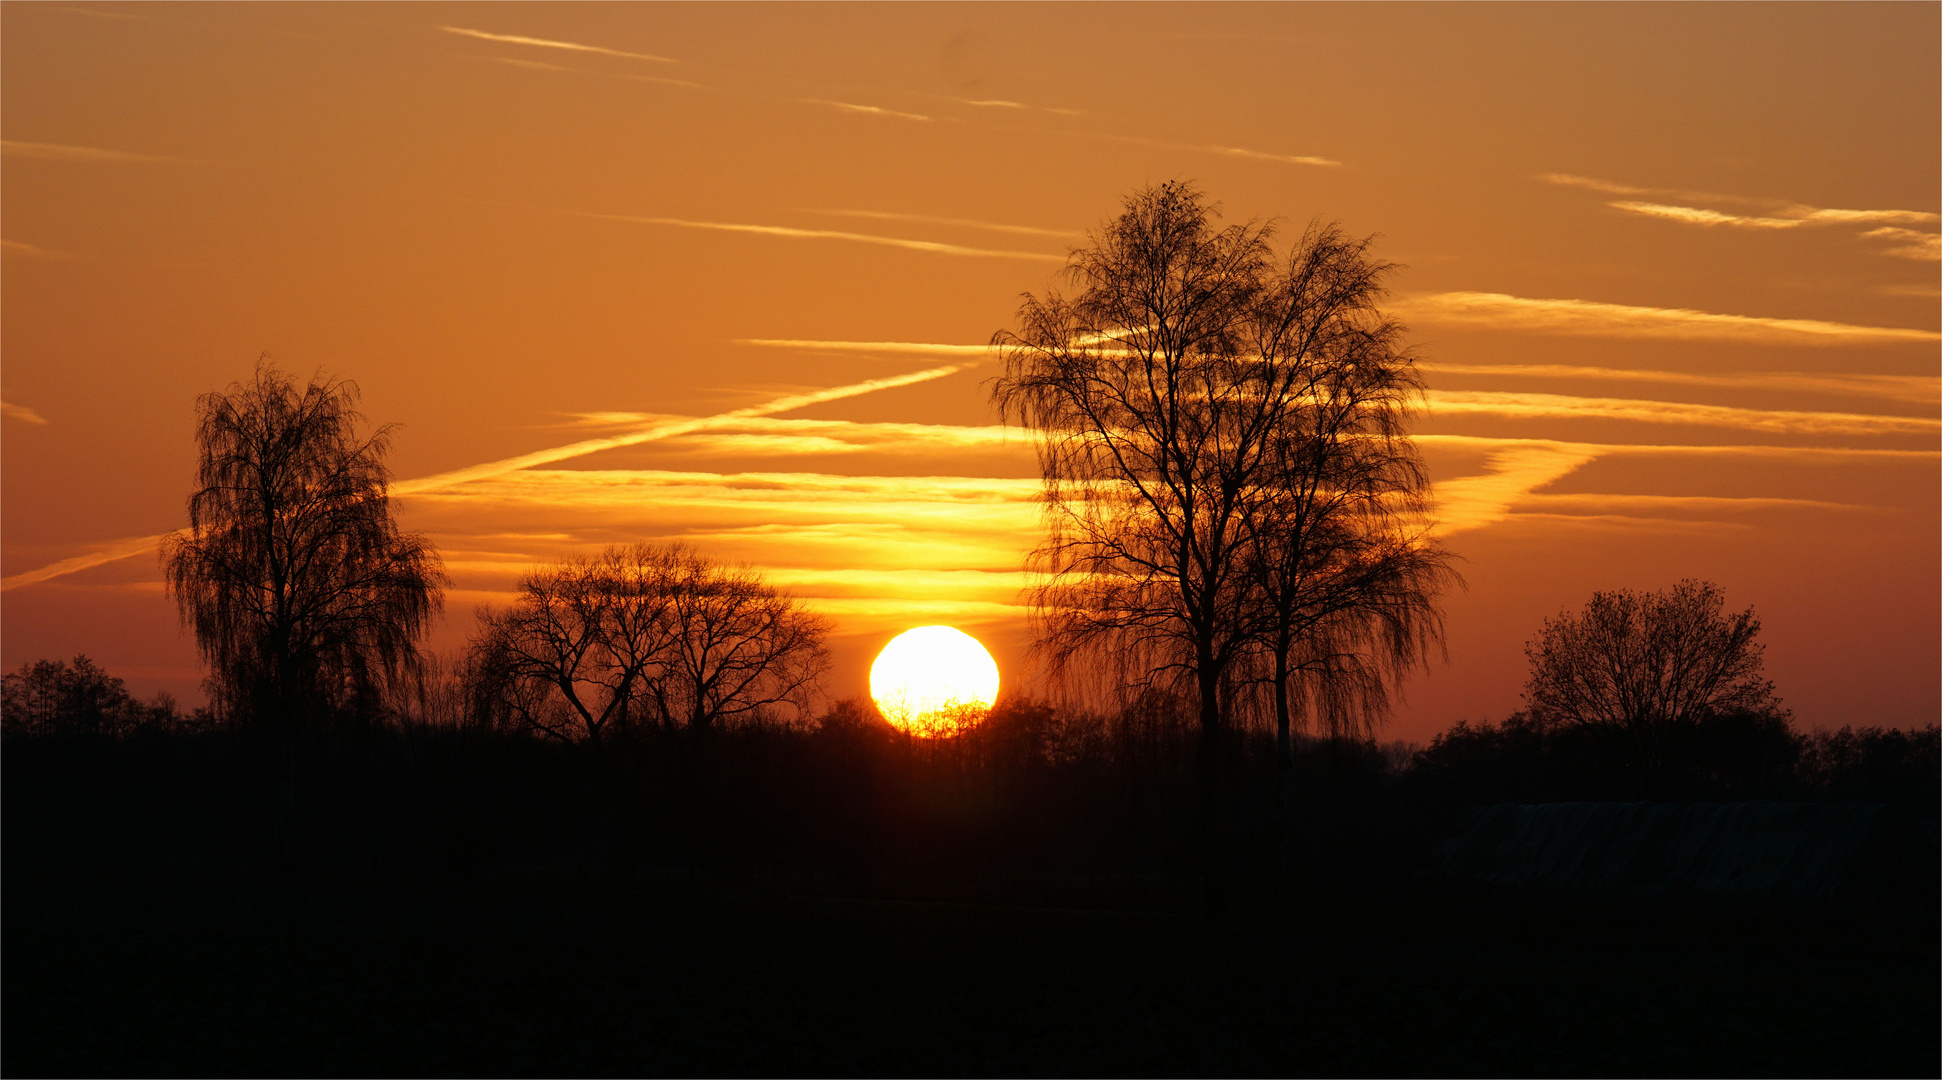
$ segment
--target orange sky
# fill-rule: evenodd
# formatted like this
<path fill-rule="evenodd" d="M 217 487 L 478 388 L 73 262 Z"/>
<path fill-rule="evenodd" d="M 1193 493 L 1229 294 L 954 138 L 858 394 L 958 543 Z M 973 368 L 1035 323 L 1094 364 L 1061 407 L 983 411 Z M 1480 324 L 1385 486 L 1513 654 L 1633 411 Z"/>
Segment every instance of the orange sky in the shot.
<path fill-rule="evenodd" d="M 861 694 L 873 650 L 908 625 L 949 621 L 989 641 L 1009 678 L 1021 671 L 1023 558 L 1038 536 L 1029 439 L 994 427 L 981 345 L 1127 192 L 1154 180 L 1194 178 L 1235 217 L 1336 218 L 1406 265 L 1395 300 L 1427 357 L 1431 411 L 1418 426 L 1469 591 L 1450 600 L 1450 662 L 1411 682 L 1391 734 L 1420 741 L 1458 718 L 1499 717 L 1518 705 L 1523 643 L 1544 619 L 1600 590 L 1710 577 L 1763 618 L 1770 676 L 1807 725 L 1929 722 L 1939 711 L 1938 210 L 1942 8 L 1932 5 L 1181 6 L 72 5 L 0 4 L 4 526 L 0 664 L 86 652 L 141 691 L 197 697 L 198 663 L 140 539 L 180 526 L 194 465 L 193 398 L 248 375 L 257 354 L 357 380 L 372 419 L 400 423 L 393 463 L 400 485 L 404 526 L 432 534 L 456 580 L 438 646 L 461 645 L 473 616 L 533 562 L 612 540 L 675 537 L 759 566 L 837 622 L 835 695 Z M 133 548 L 134 556 L 50 577 L 43 567 Z"/>

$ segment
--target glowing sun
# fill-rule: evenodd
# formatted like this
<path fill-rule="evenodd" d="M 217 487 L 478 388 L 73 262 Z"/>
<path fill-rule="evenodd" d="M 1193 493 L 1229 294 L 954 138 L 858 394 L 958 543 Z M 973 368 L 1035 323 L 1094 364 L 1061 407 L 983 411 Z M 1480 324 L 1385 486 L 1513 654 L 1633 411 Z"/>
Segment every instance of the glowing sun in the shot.
<path fill-rule="evenodd" d="M 1000 677 L 994 659 L 978 640 L 952 627 L 936 625 L 914 628 L 899 635 L 886 645 L 872 665 L 870 680 L 871 695 L 887 720 L 901 730 L 921 737 L 949 735 L 974 722 L 995 702 Z"/>

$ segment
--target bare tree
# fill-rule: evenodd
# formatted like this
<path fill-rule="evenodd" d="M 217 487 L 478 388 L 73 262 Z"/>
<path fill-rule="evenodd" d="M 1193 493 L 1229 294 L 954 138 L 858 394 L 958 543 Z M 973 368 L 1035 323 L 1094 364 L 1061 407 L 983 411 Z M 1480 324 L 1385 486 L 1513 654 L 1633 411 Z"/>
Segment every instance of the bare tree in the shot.
<path fill-rule="evenodd" d="M 551 568 L 529 574 L 520 582 L 520 599 L 508 609 L 480 611 L 481 630 L 473 645 L 476 666 L 502 702 L 526 727 L 558 740 L 597 743 L 607 734 L 640 718 L 642 702 L 654 703 L 647 684 L 661 676 L 674 657 L 667 631 L 667 562 L 664 551 L 644 545 L 609 548 L 597 557 L 567 557 Z"/>
<path fill-rule="evenodd" d="M 1277 421 L 1267 436 L 1261 480 L 1241 498 L 1258 659 L 1271 702 L 1284 783 L 1292 777 L 1292 728 L 1306 719 L 1330 737 L 1367 736 L 1389 707 L 1389 691 L 1442 635 L 1438 595 L 1457 581 L 1449 555 L 1428 533 L 1429 480 L 1406 429 L 1422 388 L 1401 324 L 1377 308 L 1395 266 L 1369 257 L 1370 240 L 1347 238 L 1336 225 L 1314 225 L 1294 246 L 1283 272 L 1262 290 L 1251 318 L 1251 353 L 1261 359 L 1265 397 L 1279 396 Z"/>
<path fill-rule="evenodd" d="M 425 538 L 399 531 L 388 500 L 389 426 L 360 437 L 356 384 L 318 376 L 302 389 L 264 358 L 250 383 L 202 396 L 197 402 L 198 487 L 188 501 L 190 528 L 166 538 L 161 551 L 167 583 L 212 670 L 212 685 L 227 708 L 292 729 L 313 724 L 332 709 L 374 702 L 380 682 L 415 657 L 415 643 L 441 608 L 445 576 L 439 558 Z"/>
<path fill-rule="evenodd" d="M 1754 641 L 1761 626 L 1752 609 L 1735 614 L 1724 613 L 1724 594 L 1717 584 L 1688 579 L 1663 592 L 1617 590 L 1595 593 L 1580 614 L 1565 612 L 1546 621 L 1538 637 L 1525 645 L 1531 668 L 1524 695 L 1538 723 L 1576 725 L 1609 733 L 1625 743 L 1637 764 L 1649 770 L 1661 768 L 1668 739 L 1677 730 L 1725 713 L 1773 713 L 1781 709 L 1772 683 L 1763 677 L 1763 647 Z"/>
<path fill-rule="evenodd" d="M 680 716 L 696 730 L 788 703 L 799 717 L 808 715 L 809 696 L 828 667 L 828 622 L 806 611 L 796 599 L 768 585 L 750 568 L 717 563 L 681 544 L 664 549 L 668 569 L 666 622 L 675 655 L 664 678 L 656 685 L 664 713 Z"/>
<path fill-rule="evenodd" d="M 475 663 L 496 701 L 526 726 L 554 739 L 594 743 L 640 722 L 699 729 L 785 703 L 807 709 L 806 698 L 827 666 L 826 624 L 746 568 L 722 565 L 681 544 L 612 546 L 595 558 L 571 558 L 522 579 L 520 599 L 508 609 L 481 612 L 481 630 L 473 645 Z"/>
<path fill-rule="evenodd" d="M 1035 596 L 1041 640 L 1054 676 L 1069 675 L 1080 656 L 1112 659 L 1125 682 L 1182 681 L 1197 694 L 1203 741 L 1210 751 L 1221 730 L 1227 678 L 1252 641 L 1245 623 L 1244 494 L 1262 483 L 1277 404 L 1262 397 L 1261 365 L 1248 355 L 1247 322 L 1271 262 L 1266 230 L 1249 225 L 1216 230 L 1214 211 L 1191 185 L 1168 183 L 1132 195 L 1124 211 L 1092 233 L 1090 246 L 1074 252 L 1064 272 L 1077 292 L 1023 297 L 1016 329 L 993 337 L 1007 365 L 992 394 L 1004 417 L 1037 431 L 1049 537 L 1035 557 L 1044 579 Z"/>
<path fill-rule="evenodd" d="M 1271 226 L 1216 226 L 1217 213 L 1194 187 L 1175 182 L 1140 191 L 1066 265 L 1075 293 L 1023 298 L 1016 329 L 993 337 L 1007 364 L 992 395 L 1006 419 L 1037 430 L 1050 536 L 1034 558 L 1043 578 L 1035 597 L 1043 650 L 1056 677 L 1109 668 L 1125 687 L 1171 681 L 1198 701 L 1204 825 L 1211 812 L 1214 758 L 1238 697 L 1254 679 L 1270 682 L 1284 748 L 1292 712 L 1316 703 L 1326 718 L 1341 718 L 1349 704 L 1380 705 L 1385 687 L 1441 630 L 1432 599 L 1448 576 L 1447 559 L 1417 523 L 1428 485 L 1402 427 L 1420 387 L 1398 325 L 1375 310 L 1391 265 L 1368 258 L 1368 241 L 1351 241 L 1333 226 L 1312 226 L 1282 259 L 1273 255 Z"/>

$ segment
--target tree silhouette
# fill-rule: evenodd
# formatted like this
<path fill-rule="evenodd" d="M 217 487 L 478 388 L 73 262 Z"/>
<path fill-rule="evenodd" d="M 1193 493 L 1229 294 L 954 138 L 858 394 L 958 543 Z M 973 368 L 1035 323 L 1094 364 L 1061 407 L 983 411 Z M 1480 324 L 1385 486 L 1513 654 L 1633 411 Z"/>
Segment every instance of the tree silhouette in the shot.
<path fill-rule="evenodd" d="M 1635 764 L 1650 773 L 1664 769 L 1669 747 L 1685 730 L 1713 718 L 1735 713 L 1768 714 L 1781 710 L 1772 684 L 1762 676 L 1762 647 L 1754 640 L 1761 626 L 1752 609 L 1730 615 L 1723 612 L 1724 594 L 1717 584 L 1688 579 L 1663 592 L 1617 590 L 1595 593 L 1580 614 L 1564 613 L 1546 620 L 1538 637 L 1525 645 L 1531 668 L 1524 694 L 1534 718 L 1542 724 L 1583 726 L 1612 738 Z"/>
<path fill-rule="evenodd" d="M 1285 271 L 1264 286 L 1248 324 L 1255 334 L 1248 348 L 1261 362 L 1274 394 L 1285 397 L 1266 436 L 1261 480 L 1243 489 L 1244 562 L 1252 589 L 1249 617 L 1272 706 L 1284 786 L 1292 775 L 1292 727 L 1305 718 L 1329 737 L 1367 736 L 1388 707 L 1388 691 L 1442 634 L 1438 595 L 1457 580 L 1449 555 L 1429 534 L 1426 507 L 1431 485 L 1405 427 L 1422 388 L 1412 356 L 1400 341 L 1405 328 L 1376 308 L 1395 265 L 1370 258 L 1370 240 L 1351 240 L 1335 225 L 1315 225 L 1294 246 Z"/>
<path fill-rule="evenodd" d="M 1272 226 L 1217 226 L 1217 212 L 1194 186 L 1173 181 L 1140 191 L 1071 258 L 1064 272 L 1075 292 L 1024 297 L 1016 329 L 993 336 L 1007 364 L 992 393 L 1005 418 L 1037 430 L 1050 536 L 1034 557 L 1043 579 L 1034 597 L 1042 647 L 1055 677 L 1107 671 L 1124 687 L 1173 683 L 1198 701 L 1203 819 L 1213 816 L 1215 761 L 1236 700 L 1252 679 L 1270 682 L 1284 747 L 1293 711 L 1313 707 L 1338 720 L 1350 704 L 1380 704 L 1382 688 L 1440 631 L 1433 595 L 1448 578 L 1447 556 L 1426 540 L 1417 521 L 1428 485 L 1401 427 L 1420 386 L 1398 325 L 1374 308 L 1391 268 L 1332 226 L 1311 226 L 1282 259 L 1271 248 Z"/>
<path fill-rule="evenodd" d="M 335 709 L 371 706 L 381 680 L 415 657 L 414 644 L 443 605 L 441 560 L 423 537 L 399 532 L 387 497 L 389 426 L 360 438 L 356 384 L 318 376 L 302 389 L 264 358 L 250 382 L 197 400 L 198 487 L 188 501 L 190 528 L 166 538 L 162 551 L 166 582 L 212 670 L 212 689 L 230 710 L 292 730 L 314 725 Z"/>
<path fill-rule="evenodd" d="M 718 563 L 682 544 L 612 546 L 595 558 L 571 557 L 522 579 L 519 600 L 508 608 L 484 611 L 473 649 L 476 663 L 498 704 L 527 727 L 558 740 L 598 743 L 612 733 L 642 722 L 699 729 L 786 703 L 806 711 L 808 695 L 827 666 L 826 623 L 747 569 Z"/>
<path fill-rule="evenodd" d="M 662 709 L 697 729 L 788 703 L 799 717 L 808 715 L 810 695 L 830 663 L 825 645 L 830 624 L 805 610 L 796 599 L 766 584 L 752 569 L 715 562 L 682 544 L 664 548 L 669 582 L 668 616 L 674 648 L 674 660 L 664 680 L 657 684 Z"/>
<path fill-rule="evenodd" d="M 84 655 L 77 655 L 71 663 L 43 660 L 24 665 L 0 679 L 0 722 L 8 735 L 55 735 L 114 736 L 141 722 L 149 710 L 132 699 L 121 679 L 110 675 Z"/>
<path fill-rule="evenodd" d="M 652 697 L 645 685 L 673 659 L 666 618 L 668 601 L 662 553 L 645 546 L 609 548 L 598 557 L 567 556 L 549 569 L 529 573 L 519 583 L 520 598 L 508 608 L 480 610 L 480 630 L 473 643 L 474 664 L 500 708 L 508 709 L 519 724 L 550 738 L 599 744 L 608 732 L 629 726 Z"/>
<path fill-rule="evenodd" d="M 1066 674 L 1081 655 L 1110 656 L 1128 681 L 1181 680 L 1197 692 L 1203 736 L 1212 741 L 1220 732 L 1226 677 L 1246 650 L 1243 494 L 1261 483 L 1269 466 L 1267 448 L 1282 403 L 1266 392 L 1265 366 L 1248 355 L 1247 323 L 1271 262 L 1265 229 L 1247 225 L 1215 230 L 1215 213 L 1196 189 L 1176 181 L 1139 192 L 1070 259 L 1064 272 L 1077 293 L 1023 297 L 1016 329 L 993 336 L 1007 365 L 992 394 L 1004 417 L 1037 431 L 1050 536 L 1035 557 L 1044 579 L 1035 596 L 1041 639 L 1055 674 Z"/>

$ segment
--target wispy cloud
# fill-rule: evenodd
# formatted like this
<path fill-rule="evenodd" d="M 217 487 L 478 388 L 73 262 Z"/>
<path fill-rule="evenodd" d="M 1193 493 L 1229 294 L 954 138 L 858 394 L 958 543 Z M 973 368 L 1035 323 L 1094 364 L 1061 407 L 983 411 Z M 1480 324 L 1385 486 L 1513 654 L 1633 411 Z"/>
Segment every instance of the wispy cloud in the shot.
<path fill-rule="evenodd" d="M 989 345 L 971 345 L 874 341 L 841 341 L 798 339 L 734 339 L 739 344 L 809 350 L 847 352 L 865 352 L 935 356 L 958 356 L 988 358 L 993 354 Z"/>
<path fill-rule="evenodd" d="M 1626 337 L 1748 341 L 1791 345 L 1828 345 L 1903 342 L 1931 344 L 1942 340 L 1942 333 L 1908 328 L 1864 326 L 1816 320 L 1768 318 L 1615 304 L 1575 299 L 1540 299 L 1481 292 L 1451 292 L 1399 298 L 1397 307 L 1425 320 L 1486 325 L 1498 329 Z"/>
<path fill-rule="evenodd" d="M 46 426 L 49 422 L 35 410 L 31 408 L 0 400 L 0 416 L 34 425 Z"/>
<path fill-rule="evenodd" d="M 964 105 L 980 108 L 992 108 L 1022 111 L 1034 111 L 1066 116 L 1079 116 L 1084 114 L 1078 109 L 1038 106 L 1004 99 L 982 99 L 948 98 L 948 100 Z"/>
<path fill-rule="evenodd" d="M 78 257 L 72 253 L 42 248 L 32 244 L 16 241 L 0 239 L 0 251 L 10 254 L 41 258 L 64 260 Z"/>
<path fill-rule="evenodd" d="M 1673 220 L 1683 223 L 1704 226 L 1724 225 L 1739 228 L 1762 229 L 1789 229 L 1809 225 L 1810 221 L 1800 218 L 1759 217 L 1738 215 L 1708 209 L 1631 201 L 1617 201 L 1606 205 L 1630 213 Z"/>
<path fill-rule="evenodd" d="M 707 417 L 656 421 L 631 432 L 572 443 L 392 485 L 392 492 L 402 495 L 420 494 L 456 485 L 484 480 L 609 449 L 637 445 L 775 413 L 937 379 L 961 370 L 961 365 L 933 368 L 903 375 L 873 379 L 837 387 L 783 396 L 763 403 Z"/>
<path fill-rule="evenodd" d="M 188 159 L 74 145 L 0 140 L 0 154 L 30 159 L 97 164 L 141 164 L 145 163 L 196 164 Z"/>
<path fill-rule="evenodd" d="M 1702 227 L 1722 227 L 1756 230 L 1789 230 L 1809 227 L 1892 223 L 1890 227 L 1879 228 L 1859 234 L 1864 237 L 1899 241 L 1903 245 L 1884 251 L 1886 255 L 1923 260 L 1942 259 L 1942 235 L 1894 226 L 1942 223 L 1942 214 L 1917 210 L 1821 208 L 1793 202 L 1714 193 L 1642 188 L 1608 181 L 1566 174 L 1546 173 L 1537 178 L 1545 182 L 1589 189 L 1603 194 L 1671 196 L 1690 202 L 1759 207 L 1764 213 L 1742 215 L 1709 208 L 1633 200 L 1614 201 L 1606 204 L 1622 212 Z"/>
<path fill-rule="evenodd" d="M 1549 493 L 1535 492 L 1524 496 L 1522 502 L 1541 512 L 1546 510 L 1637 511 L 1718 513 L 1741 513 L 1780 509 L 1803 510 L 1868 511 L 1877 508 L 1859 504 L 1792 498 L 1589 493 Z"/>
<path fill-rule="evenodd" d="M 620 538 L 685 540 L 704 544 L 721 558 L 750 561 L 828 614 L 864 620 L 916 609 L 973 611 L 1014 602 L 1024 558 L 1040 534 L 1039 480 L 957 476 L 860 476 L 813 472 L 726 472 L 610 469 L 602 470 L 526 470 L 421 496 L 413 502 L 413 525 L 441 538 L 441 547 L 474 552 L 452 571 L 463 588 L 502 588 L 519 572 L 517 562 L 486 554 L 496 548 L 532 552 L 533 542 L 494 542 L 466 535 L 487 521 L 495 532 L 535 524 L 569 528 L 578 543 L 542 546 L 548 552 Z"/>
<path fill-rule="evenodd" d="M 421 478 L 394 483 L 390 490 L 397 495 L 428 495 L 463 484 L 500 478 L 515 472 L 608 449 L 639 444 L 774 413 L 936 379 L 962 369 L 960 364 L 780 397 L 760 404 L 708 417 L 660 421 L 623 434 L 574 443 Z M 154 550 L 167 533 L 106 544 L 90 552 L 0 580 L 0 592 L 37 583 Z"/>
<path fill-rule="evenodd" d="M 1776 212 L 1778 216 L 1755 216 L 1734 214 L 1710 209 L 1633 201 L 1617 201 L 1607 205 L 1629 213 L 1662 218 L 1700 226 L 1722 225 L 1738 228 L 1766 230 L 1889 221 L 1922 223 L 1935 221 L 1937 215 L 1924 212 L 1893 210 L 1856 210 L 1822 209 L 1800 206 L 1788 207 Z M 1861 234 L 1867 236 L 1898 234 L 1909 237 L 1932 237 L 1936 235 L 1906 229 L 1885 228 Z"/>
<path fill-rule="evenodd" d="M 1895 222 L 1913 224 L 1935 224 L 1942 221 L 1942 215 L 1933 212 L 1898 210 L 1856 210 L 1815 208 L 1803 206 L 1793 206 L 1782 212 L 1808 221 L 1827 223 L 1862 223 Z"/>
<path fill-rule="evenodd" d="M 1664 514 L 1739 514 L 1769 510 L 1864 511 L 1876 508 L 1853 504 L 1789 498 L 1698 496 L 1618 493 L 1544 493 L 1541 489 L 1606 456 L 1745 456 L 1807 460 L 1873 459 L 1933 463 L 1940 455 L 1931 451 L 1874 450 L 1824 447 L 1704 446 L 1601 444 L 1478 436 L 1418 435 L 1422 445 L 1485 449 L 1487 473 L 1439 481 L 1433 488 L 1439 535 L 1447 535 L 1500 523 L 1510 519 L 1554 518 L 1597 528 L 1713 524 L 1717 522 L 1663 518 Z"/>
<path fill-rule="evenodd" d="M 898 221 L 963 227 L 1014 234 L 1063 238 L 1077 238 L 1085 236 L 1081 231 L 1052 229 L 986 222 L 969 219 L 954 218 L 881 211 L 818 209 L 804 209 L 803 213 L 874 220 Z"/>
<path fill-rule="evenodd" d="M 1929 233 L 1897 227 L 1882 227 L 1862 233 L 1863 238 L 1892 240 L 1902 245 L 1884 250 L 1883 254 L 1924 261 L 1942 260 L 1942 234 Z"/>
<path fill-rule="evenodd" d="M 1415 442 L 1426 448 L 1438 447 L 1489 452 L 1537 447 L 1587 453 L 1595 457 L 1613 456 L 1734 457 L 1797 459 L 1807 461 L 1869 460 L 1882 463 L 1927 464 L 1942 460 L 1942 452 L 1935 450 L 1917 450 L 1806 445 L 1784 446 L 1749 444 L 1692 444 L 1592 443 L 1553 439 L 1432 433 L 1424 433 L 1413 436 Z"/>
<path fill-rule="evenodd" d="M 447 33 L 487 41 L 628 58 L 661 63 L 677 63 L 674 59 L 657 55 L 626 51 L 579 43 L 517 35 L 493 33 L 479 30 L 439 25 L 438 30 Z"/>
<path fill-rule="evenodd" d="M 872 570 L 843 567 L 831 569 L 788 568 L 770 572 L 770 579 L 798 593 L 809 593 L 825 597 L 896 597 L 900 599 L 928 599 L 954 594 L 960 599 L 979 599 L 989 603 L 1009 604 L 1016 601 L 1020 593 L 1031 583 L 1027 571 L 912 569 Z"/>
<path fill-rule="evenodd" d="M 1316 156 L 1276 154 L 1243 148 L 1214 145 L 1188 145 L 1186 149 L 1238 158 L 1267 161 L 1288 164 L 1328 167 L 1339 167 L 1343 162 Z"/>
<path fill-rule="evenodd" d="M 1340 167 L 1343 162 L 1317 156 L 1280 154 L 1220 145 L 1180 143 L 1143 137 L 1094 132 L 1085 134 L 1107 140 L 1183 152 L 1212 154 L 1243 159 L 1267 161 L 1276 163 L 1323 167 Z"/>
<path fill-rule="evenodd" d="M 495 56 L 490 56 L 479 58 L 489 62 L 529 70 L 537 70 L 561 72 L 569 72 L 575 69 L 559 65 L 539 61 Z"/>
<path fill-rule="evenodd" d="M 900 504 L 916 501 L 945 504 L 967 511 L 1001 505 L 1017 505 L 1036 518 L 1041 482 L 1036 478 L 998 478 L 954 475 L 894 476 L 849 475 L 806 471 L 752 471 L 730 472 L 635 469 L 548 469 L 520 468 L 475 477 L 460 483 L 436 483 L 417 493 L 420 498 L 451 504 L 481 501 L 526 501 L 562 507 L 580 505 L 616 507 L 631 512 L 658 513 L 672 503 L 721 503 L 746 508 L 749 523 L 781 528 L 795 519 L 770 515 L 772 510 L 788 514 L 810 507 L 839 506 L 860 517 L 892 523 L 904 520 Z M 961 520 L 967 527 L 986 528 L 969 516 Z M 648 488 L 660 493 L 651 499 L 641 497 Z"/>
<path fill-rule="evenodd" d="M 1434 492 L 1438 534 L 1446 535 L 1490 525 L 1509 518 L 1512 506 L 1537 489 L 1563 478 L 1597 457 L 1597 449 L 1567 444 L 1534 442 L 1521 445 L 1506 445 L 1492 451 L 1486 460 L 1491 472 L 1443 481 L 1435 485 Z"/>
<path fill-rule="evenodd" d="M 531 556 L 622 539 L 681 539 L 702 544 L 724 559 L 749 562 L 852 632 L 922 615 L 949 620 L 1014 618 L 1025 555 L 1040 537 L 1039 481 L 956 476 L 854 476 L 809 472 L 705 472 L 650 470 L 528 470 L 423 496 L 413 506 L 414 527 L 426 530 L 447 550 L 464 549 L 474 554 L 447 563 L 461 588 L 489 593 L 506 589 L 525 566 L 494 554 L 496 548 Z M 499 543 L 472 536 L 478 522 L 492 522 L 494 532 L 528 523 L 567 527 L 576 538 L 569 544 Z"/>
<path fill-rule="evenodd" d="M 1936 418 L 1807 411 L 1760 410 L 1734 407 L 1635 399 L 1596 398 L 1536 393 L 1431 390 L 1426 393 L 1431 410 L 1438 415 L 1481 413 L 1518 418 L 1606 419 L 1722 427 L 1773 433 L 1827 435 L 1932 435 L 1942 432 L 1942 421 Z"/>
<path fill-rule="evenodd" d="M 1930 404 L 1942 401 L 1942 378 L 1931 376 L 1868 375 L 1828 375 L 1782 372 L 1761 372 L 1716 374 L 1558 365 L 1504 364 L 1472 364 L 1425 361 L 1417 365 L 1425 372 L 1459 375 L 1575 379 L 1595 381 L 1621 381 L 1863 396 Z"/>
<path fill-rule="evenodd" d="M 1942 377 L 1865 374 L 1818 374 L 1787 372 L 1759 372 L 1712 374 L 1567 365 L 1499 364 L 1471 364 L 1425 360 L 1418 365 L 1425 373 L 1479 376 L 1578 379 L 1593 381 L 1620 381 L 1861 396 L 1928 404 L 1942 401 Z M 883 355 L 887 357 L 924 356 L 990 359 L 994 356 L 991 346 L 958 344 L 887 341 L 853 341 L 806 339 L 733 339 L 736 344 L 814 351 Z"/>
<path fill-rule="evenodd" d="M 1073 136 L 1181 152 L 1212 154 L 1243 159 L 1317 167 L 1340 167 L 1343 163 L 1337 160 L 1316 156 L 1273 153 L 1244 148 L 1210 144 L 1185 143 L 1099 131 L 1022 127 L 1014 127 L 1010 130 L 1031 131 L 1058 136 Z"/>
<path fill-rule="evenodd" d="M 1564 186 L 1574 186 L 1606 194 L 1621 195 L 1632 195 L 1655 194 L 1654 190 L 1593 178 L 1560 173 L 1542 173 L 1536 178 L 1547 183 Z"/>
<path fill-rule="evenodd" d="M 154 551 L 167 534 L 158 534 L 150 536 L 120 540 L 97 545 L 89 552 L 58 561 L 36 569 L 0 579 L 0 591 L 9 591 L 15 588 L 45 581 L 133 556 Z"/>
<path fill-rule="evenodd" d="M 805 239 L 831 239 L 893 247 L 955 256 L 1016 259 L 1064 263 L 1064 256 L 1014 251 L 976 248 L 930 241 L 916 240 L 830 230 L 817 230 L 765 225 L 695 221 L 683 219 L 600 214 L 569 211 L 577 216 L 625 222 Z"/>
<path fill-rule="evenodd" d="M 981 426 L 795 419 L 764 417 L 723 425 L 705 431 L 689 433 L 672 440 L 682 448 L 712 453 L 771 456 L 838 455 L 870 452 L 908 455 L 1030 449 L 1027 433 L 997 425 Z M 578 416 L 582 423 L 611 427 L 637 426 L 667 419 L 644 414 L 597 413 Z"/>
<path fill-rule="evenodd" d="M 701 84 L 688 80 L 646 75 L 629 72 L 593 71 L 540 61 L 500 56 L 468 56 L 467 59 L 532 71 L 557 72 L 603 79 L 613 79 L 689 88 L 701 88 Z"/>
<path fill-rule="evenodd" d="M 871 115 L 921 122 L 933 122 L 933 118 L 925 115 L 899 111 L 875 106 L 849 103 L 832 100 L 803 98 L 797 100 L 803 103 L 819 105 L 854 114 Z"/>
<path fill-rule="evenodd" d="M 1917 224 L 1942 222 L 1942 216 L 1934 212 L 1893 209 L 1872 209 L 1864 210 L 1821 208 L 1788 200 L 1679 189 L 1641 187 L 1602 179 L 1557 173 L 1539 174 L 1537 179 L 1552 184 L 1577 187 L 1610 195 L 1671 197 L 1693 202 L 1762 207 L 1777 219 L 1822 223 L 1851 223 L 1890 222 Z"/>
<path fill-rule="evenodd" d="M 617 428 L 634 428 L 653 423 L 683 419 L 680 415 L 624 411 L 595 411 L 561 414 L 568 418 L 561 424 L 541 426 L 550 427 Z"/>

